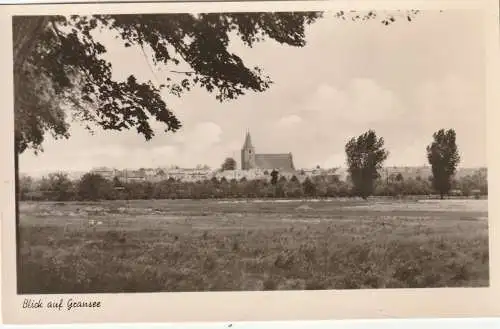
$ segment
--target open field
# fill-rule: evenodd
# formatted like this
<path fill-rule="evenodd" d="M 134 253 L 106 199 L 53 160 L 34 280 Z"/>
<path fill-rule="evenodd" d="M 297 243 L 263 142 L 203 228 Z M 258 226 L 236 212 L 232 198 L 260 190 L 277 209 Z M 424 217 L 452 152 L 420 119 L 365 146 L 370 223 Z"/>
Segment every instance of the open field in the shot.
<path fill-rule="evenodd" d="M 20 202 L 20 256 L 22 270 L 19 276 L 23 293 L 101 293 L 124 292 L 329 289 L 489 286 L 487 200 L 436 200 L 420 201 L 335 199 L 331 200 L 268 200 L 233 201 L 229 200 L 160 200 L 52 203 L 40 202 Z"/>

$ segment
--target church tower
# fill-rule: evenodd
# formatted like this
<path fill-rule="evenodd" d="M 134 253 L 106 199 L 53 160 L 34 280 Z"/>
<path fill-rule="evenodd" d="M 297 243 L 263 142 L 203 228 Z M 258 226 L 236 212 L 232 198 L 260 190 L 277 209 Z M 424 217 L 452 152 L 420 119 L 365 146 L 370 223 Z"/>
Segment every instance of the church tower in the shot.
<path fill-rule="evenodd" d="M 241 166 L 242 170 L 247 170 L 255 168 L 255 150 L 252 144 L 250 134 L 248 131 L 245 138 L 245 141 L 241 151 Z"/>

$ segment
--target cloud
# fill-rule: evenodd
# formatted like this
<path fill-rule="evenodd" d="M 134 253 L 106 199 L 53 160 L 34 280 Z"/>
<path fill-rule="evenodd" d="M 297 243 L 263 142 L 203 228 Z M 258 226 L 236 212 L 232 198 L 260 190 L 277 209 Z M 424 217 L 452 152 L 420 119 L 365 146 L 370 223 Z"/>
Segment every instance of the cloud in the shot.
<path fill-rule="evenodd" d="M 414 99 L 415 108 L 419 110 L 409 114 L 408 120 L 414 123 L 415 128 L 427 143 L 431 143 L 432 133 L 440 129 L 454 129 L 457 134 L 457 142 L 462 158 L 461 164 L 468 166 L 481 165 L 486 164 L 486 108 L 483 82 L 470 82 L 466 77 L 453 73 L 438 79 L 429 80 L 420 84 L 415 90 Z"/>
<path fill-rule="evenodd" d="M 148 165 L 153 166 L 160 166 L 166 161 L 179 157 L 179 150 L 174 146 L 162 146 L 150 148 L 142 147 L 128 147 L 125 145 L 116 145 L 112 146 L 104 146 L 100 148 L 96 147 L 86 152 L 79 152 L 72 160 L 78 163 L 76 166 L 89 169 L 95 167 L 105 166 L 105 167 L 128 168 L 137 168 L 146 166 L 143 159 L 148 159 Z M 64 158 L 60 160 L 69 164 L 69 159 Z"/>
<path fill-rule="evenodd" d="M 329 84 L 321 84 L 307 101 L 304 107 L 304 111 L 321 112 L 330 112 L 334 108 L 338 110 L 343 111 L 348 105 L 348 95 L 340 90 Z"/>
<path fill-rule="evenodd" d="M 340 152 L 330 155 L 326 160 L 319 164 L 321 167 L 326 168 L 345 167 L 346 163 L 346 157 L 345 153 Z M 313 167 L 314 164 L 309 165 Z"/>
<path fill-rule="evenodd" d="M 369 129 L 374 129 L 378 132 L 387 127 L 396 130 L 404 110 L 394 92 L 371 79 L 363 78 L 356 78 L 348 81 L 344 84 L 324 83 L 318 83 L 311 93 L 305 95 L 301 103 L 295 106 L 299 111 L 295 116 L 300 115 L 300 122 L 290 116 L 281 119 L 280 123 L 291 122 L 298 123 L 299 129 L 283 130 L 277 140 L 281 142 L 280 147 L 286 147 L 292 151 L 300 166 L 322 165 L 327 167 L 344 165 L 344 146 L 348 139 L 360 134 Z"/>
<path fill-rule="evenodd" d="M 293 114 L 294 115 L 289 115 L 281 118 L 277 123 L 276 125 L 280 128 L 289 128 L 295 126 L 299 124 L 303 121 L 301 117 L 297 115 Z"/>
<path fill-rule="evenodd" d="M 484 163 L 486 158 L 485 111 L 482 99 L 483 87 L 468 83 L 466 79 L 455 74 L 449 74 L 436 79 L 420 82 L 403 104 L 392 91 L 369 79 L 353 79 L 342 88 L 327 84 L 319 85 L 304 106 L 304 116 L 308 124 L 300 128 L 309 146 L 308 150 L 301 152 L 309 165 L 314 165 L 315 161 L 326 167 L 345 165 L 345 156 L 342 149 L 349 137 L 357 136 L 368 129 L 374 129 L 380 137 L 384 138 L 386 147 L 390 152 L 387 164 L 426 164 L 425 147 L 431 140 L 432 132 L 442 128 L 454 128 L 457 132 L 457 138 L 461 152 L 469 157 L 463 157 L 464 162 L 469 164 Z M 325 150 L 330 150 L 335 153 L 325 154 Z"/>
<path fill-rule="evenodd" d="M 236 45 L 231 51 L 238 54 L 249 67 L 257 65 L 275 82 L 270 89 L 260 93 L 250 92 L 238 99 L 220 103 L 204 89 L 196 88 L 179 98 L 164 93 L 164 100 L 182 122 L 182 128 L 176 133 L 163 133 L 164 124 L 152 122 L 156 136 L 148 142 L 134 130 L 118 132 L 97 130 L 95 137 L 73 125 L 70 140 L 53 141 L 49 135 L 44 143 L 45 153 L 37 157 L 27 152 L 20 157 L 20 169 L 29 171 L 41 168 L 76 169 L 104 165 L 121 167 L 130 166 L 140 167 L 177 165 L 193 167 L 200 163 L 219 166 L 226 156 L 235 156 L 237 161 L 246 130 L 250 129 L 257 153 L 292 152 L 297 167 L 317 165 L 330 166 L 345 162 L 344 146 L 348 139 L 372 128 L 384 138 L 390 153 L 388 163 L 421 164 L 425 159 L 425 147 L 436 129 L 455 127 L 464 165 L 486 162 L 485 107 L 484 103 L 485 75 L 482 19 L 480 13 L 452 11 L 443 13 L 427 13 L 410 24 L 400 24 L 389 29 L 378 22 L 353 24 L 326 18 L 308 27 L 307 45 L 303 47 L 286 47 L 274 42 L 263 42 L 251 48 Z M 124 47 L 113 40 L 105 40 L 117 80 L 133 74 L 140 80 L 155 79 L 141 51 Z M 164 70 L 154 70 L 158 79 L 173 77 Z M 290 62 L 295 67 L 291 75 Z M 129 62 L 138 62 L 133 68 Z"/>
<path fill-rule="evenodd" d="M 97 158 L 101 157 L 112 158 L 119 158 L 125 155 L 129 152 L 123 145 L 115 145 L 112 144 L 108 145 L 103 145 L 99 147 L 90 149 L 83 150 L 77 154 L 78 156 L 84 158 L 91 158 L 95 157 Z"/>
<path fill-rule="evenodd" d="M 468 82 L 463 78 L 453 74 L 449 74 L 441 79 L 430 80 L 423 83 L 416 89 L 415 96 L 416 103 L 420 110 L 418 114 L 422 123 L 432 122 L 438 124 L 450 123 L 455 124 L 468 124 L 472 120 L 480 119 L 484 122 L 485 110 L 482 92 L 485 88 Z M 475 111 L 470 110 L 475 107 Z"/>
<path fill-rule="evenodd" d="M 172 138 L 174 142 L 182 146 L 183 148 L 188 149 L 196 148 L 196 149 L 208 147 L 221 141 L 222 130 L 220 126 L 213 122 L 201 122 L 196 124 L 190 129 L 184 129 L 175 134 Z"/>
<path fill-rule="evenodd" d="M 332 119 L 343 120 L 349 120 L 358 119 L 362 117 L 364 121 L 377 121 L 386 120 L 400 113 L 398 106 L 399 102 L 392 91 L 382 87 L 378 83 L 371 79 L 363 78 L 357 78 L 349 81 L 343 88 L 328 84 L 322 84 L 313 92 L 312 96 L 308 99 L 303 107 L 304 111 L 312 112 L 316 112 L 329 114 Z"/>
<path fill-rule="evenodd" d="M 176 146 L 166 145 L 165 146 L 161 146 L 157 147 L 154 148 L 150 151 L 146 149 L 142 152 L 147 153 L 144 155 L 151 157 L 151 156 L 157 159 L 161 158 L 162 159 L 170 159 L 174 158 L 178 156 L 179 152 L 178 148 Z"/>

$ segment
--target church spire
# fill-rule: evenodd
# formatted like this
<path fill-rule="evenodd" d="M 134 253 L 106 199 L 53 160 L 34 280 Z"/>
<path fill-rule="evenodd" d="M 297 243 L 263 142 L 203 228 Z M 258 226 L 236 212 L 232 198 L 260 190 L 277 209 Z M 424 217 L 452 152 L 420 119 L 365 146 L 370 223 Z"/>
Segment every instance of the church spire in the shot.
<path fill-rule="evenodd" d="M 250 132 L 247 129 L 247 131 L 244 144 L 243 147 L 243 149 L 248 149 L 253 148 L 253 146 L 251 140 Z"/>

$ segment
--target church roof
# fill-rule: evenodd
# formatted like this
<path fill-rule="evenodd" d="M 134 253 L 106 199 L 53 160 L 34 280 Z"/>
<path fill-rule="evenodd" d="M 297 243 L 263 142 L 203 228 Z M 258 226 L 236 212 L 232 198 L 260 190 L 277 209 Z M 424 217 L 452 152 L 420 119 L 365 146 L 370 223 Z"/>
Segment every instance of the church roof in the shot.
<path fill-rule="evenodd" d="M 284 171 L 294 171 L 295 169 L 293 163 L 292 153 L 286 154 L 255 154 L 255 163 L 257 168 L 264 169 L 276 169 Z"/>
<path fill-rule="evenodd" d="M 251 133 L 247 132 L 244 143 L 243 148 L 244 149 L 253 148 L 253 147 L 250 134 Z"/>

